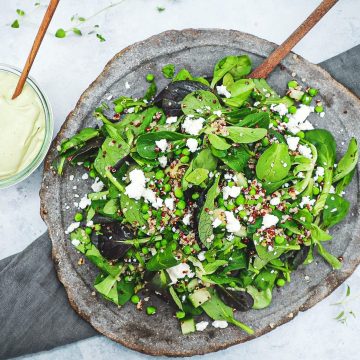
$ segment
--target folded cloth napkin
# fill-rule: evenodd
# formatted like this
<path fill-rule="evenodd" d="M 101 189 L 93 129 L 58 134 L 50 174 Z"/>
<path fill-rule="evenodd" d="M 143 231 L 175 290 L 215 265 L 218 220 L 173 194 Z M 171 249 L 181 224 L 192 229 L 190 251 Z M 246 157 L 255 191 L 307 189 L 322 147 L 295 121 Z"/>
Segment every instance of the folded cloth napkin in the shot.
<path fill-rule="evenodd" d="M 87 338 L 98 333 L 90 325 L 78 316 L 70 306 L 63 285 L 58 281 L 51 257 L 51 244 L 48 234 L 45 233 L 20 253 L 0 261 L 0 359 L 6 359 L 24 354 L 38 352 Z M 324 68 L 336 79 L 356 94 L 360 96 L 360 45 L 320 64 Z"/>

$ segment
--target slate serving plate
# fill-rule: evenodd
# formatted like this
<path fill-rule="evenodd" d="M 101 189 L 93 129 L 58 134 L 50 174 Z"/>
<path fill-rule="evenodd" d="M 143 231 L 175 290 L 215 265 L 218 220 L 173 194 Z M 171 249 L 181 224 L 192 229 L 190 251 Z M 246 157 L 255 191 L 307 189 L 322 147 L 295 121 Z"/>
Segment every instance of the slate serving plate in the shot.
<path fill-rule="evenodd" d="M 212 352 L 249 340 L 253 338 L 232 325 L 225 329 L 215 329 L 210 326 L 204 331 L 185 336 L 181 335 L 177 319 L 173 319 L 173 310 L 159 299 L 151 298 L 149 302 L 159 308 L 158 314 L 150 317 L 130 304 L 120 309 L 113 304 L 94 294 L 92 284 L 97 272 L 91 264 L 78 265 L 79 255 L 71 244 L 64 231 L 73 220 L 75 193 L 82 196 L 90 190 L 91 180 L 80 180 L 84 170 L 67 166 L 63 177 L 55 176 L 49 167 L 56 154 L 56 147 L 64 138 L 72 136 L 83 127 L 96 125 L 96 121 L 92 115 L 93 111 L 104 99 L 121 95 L 141 96 L 146 88 L 145 75 L 149 72 L 154 73 L 158 80 L 159 90 L 168 82 L 161 75 L 161 69 L 165 64 L 174 63 L 179 71 L 183 66 L 196 76 L 210 76 L 217 60 L 230 54 L 249 54 L 255 67 L 274 50 L 275 45 L 251 35 L 231 30 L 198 30 L 190 29 L 181 31 L 167 31 L 124 49 L 111 60 L 100 75 L 81 96 L 74 110 L 70 113 L 54 141 L 46 159 L 41 194 L 41 208 L 42 216 L 48 227 L 53 247 L 53 257 L 59 277 L 67 292 L 71 306 L 99 332 L 129 348 L 152 355 L 187 356 Z M 327 296 L 353 272 L 360 261 L 359 211 L 359 168 L 346 196 L 351 202 L 351 211 L 345 221 L 331 231 L 335 240 L 325 245 L 334 255 L 343 257 L 343 269 L 335 272 L 319 258 L 311 265 L 299 268 L 292 276 L 292 282 L 283 288 L 274 290 L 273 304 L 267 309 L 237 314 L 237 318 L 254 328 L 257 337 L 290 320 L 300 311 L 305 311 Z M 326 108 L 325 119 L 313 114 L 310 119 L 315 126 L 331 130 L 335 134 L 340 154 L 344 153 L 350 136 L 360 137 L 359 123 L 360 103 L 356 97 L 319 67 L 308 62 L 299 56 L 290 54 L 269 78 L 270 84 L 282 95 L 288 80 L 294 77 L 300 82 L 321 89 L 320 97 Z M 125 88 L 125 81 L 132 85 L 130 89 Z M 75 175 L 75 180 L 69 181 L 69 175 Z M 78 187 L 77 191 L 72 190 L 74 185 Z"/>

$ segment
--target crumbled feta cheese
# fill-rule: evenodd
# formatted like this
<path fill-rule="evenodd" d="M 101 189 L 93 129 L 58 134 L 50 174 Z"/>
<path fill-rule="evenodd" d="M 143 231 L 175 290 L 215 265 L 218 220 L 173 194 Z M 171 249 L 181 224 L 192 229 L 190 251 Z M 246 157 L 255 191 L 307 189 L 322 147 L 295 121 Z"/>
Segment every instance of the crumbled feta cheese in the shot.
<path fill-rule="evenodd" d="M 224 320 L 216 320 L 212 322 L 212 326 L 216 328 L 227 328 L 228 326 L 228 322 Z"/>
<path fill-rule="evenodd" d="M 206 321 L 202 321 L 198 323 L 196 323 L 195 327 L 196 325 L 196 330 L 199 331 L 204 331 L 207 327 L 209 323 Z"/>
<path fill-rule="evenodd" d="M 288 136 L 286 139 L 288 146 L 290 150 L 294 151 L 296 150 L 299 143 L 300 139 L 301 138 L 297 137 Z"/>
<path fill-rule="evenodd" d="M 163 152 L 165 152 L 166 151 L 168 147 L 168 143 L 166 139 L 162 139 L 158 141 L 155 141 L 156 146 Z"/>
<path fill-rule="evenodd" d="M 178 118 L 177 116 L 171 116 L 173 117 L 168 117 L 166 120 L 166 124 L 171 124 L 176 122 Z"/>
<path fill-rule="evenodd" d="M 87 198 L 87 195 L 83 196 L 85 197 L 82 197 L 79 203 L 79 207 L 80 209 L 84 209 L 88 206 L 91 205 L 91 200 Z"/>
<path fill-rule="evenodd" d="M 315 176 L 314 175 L 314 180 L 317 180 L 319 177 L 323 177 L 324 175 L 324 168 L 320 166 L 319 165 L 316 169 Z"/>
<path fill-rule="evenodd" d="M 289 115 L 289 121 L 286 125 L 287 129 L 292 133 L 295 134 L 303 130 L 312 130 L 313 128 L 312 124 L 307 120 L 306 120 L 309 115 L 313 110 L 313 107 L 308 106 L 303 104 L 301 104 L 299 108 L 297 110 L 295 114 L 293 114 Z"/>
<path fill-rule="evenodd" d="M 168 198 L 166 199 L 165 200 L 165 206 L 170 210 L 174 210 L 174 199 L 172 198 Z"/>
<path fill-rule="evenodd" d="M 82 176 L 82 178 L 83 180 L 87 180 L 89 177 L 87 173 L 84 173 Z"/>
<path fill-rule="evenodd" d="M 239 196 L 241 189 L 241 188 L 236 186 L 228 187 L 230 186 L 225 186 L 222 190 L 223 194 L 223 198 L 226 200 L 230 197 L 235 198 Z"/>
<path fill-rule="evenodd" d="M 167 160 L 168 160 L 166 156 L 162 156 L 158 158 L 159 163 L 162 168 L 165 168 L 167 165 Z"/>
<path fill-rule="evenodd" d="M 181 263 L 173 267 L 166 269 L 167 273 L 168 273 L 171 280 L 171 284 L 175 284 L 178 280 L 184 278 L 186 275 L 190 278 L 194 277 L 195 275 L 191 270 L 190 266 L 185 263 Z"/>
<path fill-rule="evenodd" d="M 226 96 L 224 97 L 229 98 L 231 97 L 231 93 L 227 90 L 226 86 L 222 85 L 216 87 L 217 91 L 218 94 L 221 95 Z"/>
<path fill-rule="evenodd" d="M 262 229 L 266 229 L 276 225 L 277 224 L 279 220 L 278 217 L 271 214 L 266 214 L 263 218 L 262 225 Z"/>
<path fill-rule="evenodd" d="M 280 197 L 275 197 L 270 200 L 270 205 L 276 206 L 280 204 L 281 200 Z"/>
<path fill-rule="evenodd" d="M 222 222 L 219 218 L 215 218 L 215 219 L 212 223 L 212 227 L 215 228 L 216 228 L 222 224 Z"/>
<path fill-rule="evenodd" d="M 203 127 L 203 123 L 205 122 L 205 119 L 201 118 L 201 117 L 197 119 L 192 119 L 191 117 L 187 116 L 184 121 L 182 125 L 182 127 L 186 133 L 187 133 L 191 135 L 195 135 L 195 136 L 199 134 Z"/>
<path fill-rule="evenodd" d="M 273 111 L 277 112 L 280 116 L 283 116 L 287 114 L 288 112 L 288 110 L 285 104 L 281 103 L 280 103 L 276 105 L 271 105 L 270 109 Z"/>
<path fill-rule="evenodd" d="M 70 224 L 65 232 L 65 234 L 69 234 L 78 228 L 79 228 L 80 224 L 80 222 L 75 222 L 71 224 Z"/>
<path fill-rule="evenodd" d="M 69 178 L 70 181 L 73 181 L 74 179 L 74 175 L 70 175 Z"/>
<path fill-rule="evenodd" d="M 95 181 L 91 186 L 91 187 L 94 192 L 98 192 L 102 191 L 102 190 L 104 187 L 104 183 L 100 180 L 99 179 L 97 176 L 95 179 Z"/>
<path fill-rule="evenodd" d="M 163 204 L 163 200 L 160 198 L 156 197 L 156 193 L 153 190 L 144 188 L 142 192 L 142 195 L 145 201 L 150 203 L 155 209 L 161 208 Z"/>
<path fill-rule="evenodd" d="M 134 169 L 129 173 L 130 183 L 125 189 L 125 194 L 132 198 L 136 200 L 140 200 L 144 192 L 145 188 L 146 179 L 143 171 L 138 169 Z"/>
<path fill-rule="evenodd" d="M 92 220 L 89 220 L 86 225 L 88 227 L 93 227 L 94 224 Z"/>
<path fill-rule="evenodd" d="M 71 242 L 73 246 L 74 245 L 76 247 L 80 245 L 81 242 L 77 239 L 73 239 Z"/>
<path fill-rule="evenodd" d="M 126 80 L 125 84 L 125 88 L 128 89 L 130 89 L 131 86 L 130 85 Z"/>
<path fill-rule="evenodd" d="M 189 148 L 190 152 L 196 152 L 198 148 L 198 144 L 197 140 L 193 138 L 188 138 L 186 142 L 186 146 Z"/>
<path fill-rule="evenodd" d="M 311 150 L 308 146 L 304 145 L 299 145 L 299 150 L 298 148 L 299 153 L 305 157 L 310 159 L 312 158 L 312 154 Z"/>
<path fill-rule="evenodd" d="M 322 112 L 318 115 L 322 118 L 326 115 L 324 114 L 326 113 Z"/>
<path fill-rule="evenodd" d="M 236 219 L 233 213 L 229 211 L 225 211 L 226 220 L 227 224 L 226 225 L 226 229 L 228 232 L 235 233 L 241 230 L 241 225 L 238 219 Z"/>
<path fill-rule="evenodd" d="M 190 225 L 191 215 L 189 212 L 188 214 L 186 214 L 183 218 L 183 220 L 182 220 L 185 225 Z"/>
<path fill-rule="evenodd" d="M 222 113 L 222 111 L 220 110 L 216 110 L 212 112 L 214 113 L 212 114 L 218 115 L 216 116 L 221 117 Z"/>
<path fill-rule="evenodd" d="M 197 256 L 200 261 L 204 261 L 205 259 L 205 251 L 201 251 Z"/>
<path fill-rule="evenodd" d="M 335 194 L 336 191 L 335 190 L 334 186 L 331 185 L 329 192 L 331 194 Z"/>
<path fill-rule="evenodd" d="M 307 205 L 313 206 L 316 201 L 316 199 L 310 199 L 310 197 L 308 196 L 304 196 L 306 197 L 302 197 L 302 199 L 299 205 L 301 208 L 305 208 L 303 207 Z"/>

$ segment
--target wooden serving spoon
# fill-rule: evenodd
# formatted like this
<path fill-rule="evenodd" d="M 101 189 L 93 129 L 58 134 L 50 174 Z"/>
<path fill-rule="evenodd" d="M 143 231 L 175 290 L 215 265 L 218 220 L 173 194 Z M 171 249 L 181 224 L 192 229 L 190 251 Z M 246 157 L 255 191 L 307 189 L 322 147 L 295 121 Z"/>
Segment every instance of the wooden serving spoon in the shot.
<path fill-rule="evenodd" d="M 14 99 L 20 95 L 22 91 L 34 61 L 46 32 L 60 0 L 51 0 L 38 31 L 32 47 L 27 59 L 24 67 L 18 82 L 14 93 L 11 99 Z"/>
<path fill-rule="evenodd" d="M 323 0 L 320 4 L 309 16 L 287 39 L 258 67 L 247 77 L 252 78 L 267 78 L 268 76 L 274 69 L 288 54 L 297 43 L 312 29 L 333 6 L 339 1 L 337 0 Z"/>

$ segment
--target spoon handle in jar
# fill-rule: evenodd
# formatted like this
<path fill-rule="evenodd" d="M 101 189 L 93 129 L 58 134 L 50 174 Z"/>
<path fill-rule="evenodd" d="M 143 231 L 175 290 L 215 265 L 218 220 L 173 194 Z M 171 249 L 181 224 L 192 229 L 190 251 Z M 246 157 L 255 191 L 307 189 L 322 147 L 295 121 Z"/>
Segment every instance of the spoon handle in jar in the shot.
<path fill-rule="evenodd" d="M 42 42 L 55 11 L 60 0 L 51 0 L 45 14 L 33 44 L 18 82 L 14 93 L 11 99 L 14 99 L 20 95 L 22 91 L 29 73 L 34 61 Z"/>

